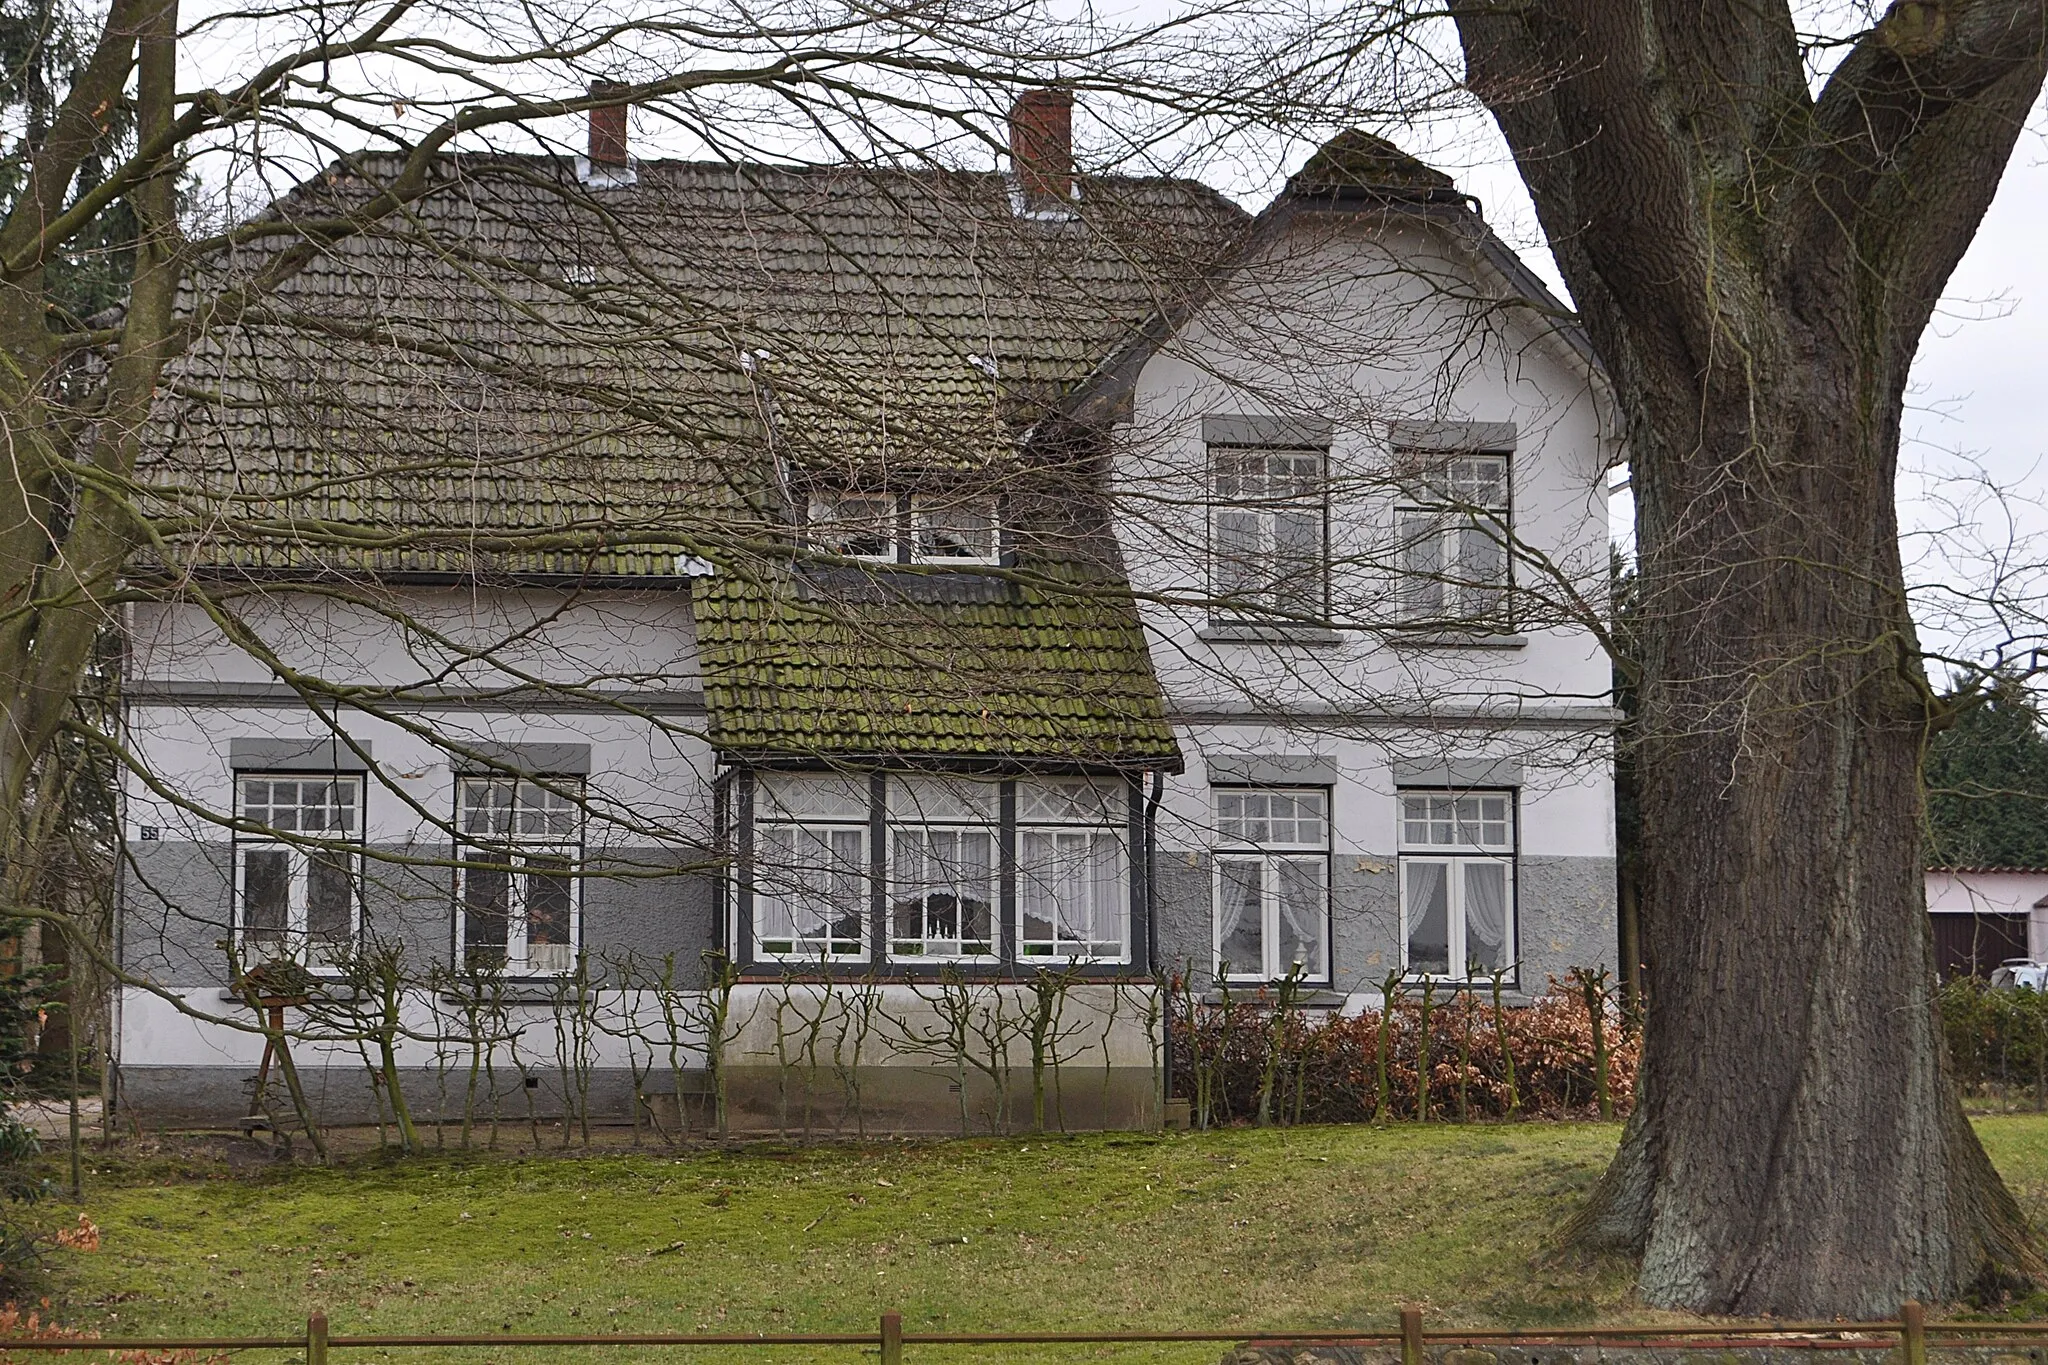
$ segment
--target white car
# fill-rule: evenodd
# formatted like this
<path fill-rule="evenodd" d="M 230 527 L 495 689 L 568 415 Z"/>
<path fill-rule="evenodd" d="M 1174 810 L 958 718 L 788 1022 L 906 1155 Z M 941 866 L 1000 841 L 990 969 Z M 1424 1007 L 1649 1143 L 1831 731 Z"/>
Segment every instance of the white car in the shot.
<path fill-rule="evenodd" d="M 2026 988 L 2038 991 L 2048 991 L 2048 964 L 2027 959 L 2008 959 L 1992 972 L 1989 983 L 1993 989 L 2013 989 Z"/>

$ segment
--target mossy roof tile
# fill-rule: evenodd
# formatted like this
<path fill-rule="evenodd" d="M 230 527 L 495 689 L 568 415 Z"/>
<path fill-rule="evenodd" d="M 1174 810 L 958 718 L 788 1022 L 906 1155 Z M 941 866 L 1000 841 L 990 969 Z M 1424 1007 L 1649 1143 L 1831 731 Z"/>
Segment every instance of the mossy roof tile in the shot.
<path fill-rule="evenodd" d="M 854 600 L 798 591 L 791 575 L 721 576 L 697 583 L 694 598 L 712 742 L 727 753 L 846 760 L 960 760 L 1121 767 L 1179 767 L 1180 758 L 1135 609 L 1114 581 L 1049 574 L 1014 587 L 1007 602 L 966 605 L 899 598 Z"/>

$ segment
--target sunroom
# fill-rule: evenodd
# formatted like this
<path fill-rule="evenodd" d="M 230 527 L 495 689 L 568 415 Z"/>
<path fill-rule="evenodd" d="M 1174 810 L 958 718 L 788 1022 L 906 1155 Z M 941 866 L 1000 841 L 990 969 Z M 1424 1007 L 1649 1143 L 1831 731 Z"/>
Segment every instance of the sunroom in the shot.
<path fill-rule="evenodd" d="M 1182 764 L 1137 619 L 1117 582 L 1056 565 L 1033 567 L 1028 579 L 879 571 L 849 592 L 798 568 L 776 578 L 717 578 L 698 584 L 695 600 L 712 741 L 720 752 L 723 823 L 729 865 L 726 944 L 742 971 L 908 977 L 949 972 L 1009 978 L 1054 966 L 1084 975 L 1126 973 L 1149 966 L 1145 883 L 1154 779 Z"/>

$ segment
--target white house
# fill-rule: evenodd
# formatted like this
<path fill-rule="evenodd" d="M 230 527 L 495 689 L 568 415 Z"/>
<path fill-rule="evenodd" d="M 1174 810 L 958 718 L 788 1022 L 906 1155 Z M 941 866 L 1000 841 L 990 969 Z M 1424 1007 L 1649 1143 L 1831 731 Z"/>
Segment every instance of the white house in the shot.
<path fill-rule="evenodd" d="M 213 507 L 136 572 L 127 658 L 120 1097 L 145 1122 L 243 1114 L 264 1042 L 229 967 L 287 958 L 308 968 L 284 1014 L 311 1104 L 338 1118 L 371 1106 L 364 1038 L 385 1029 L 414 1115 L 489 1105 L 624 1117 L 637 1094 L 720 1092 L 735 1126 L 885 1129 L 1156 1123 L 1165 1083 L 1162 991 L 1290 989 L 1313 1007 L 1359 1003 L 1392 974 L 1527 995 L 1572 966 L 1616 963 L 1607 663 L 1588 624 L 1606 579 L 1605 473 L 1620 457 L 1596 369 L 1564 315 L 1446 178 L 1362 133 L 1333 141 L 1254 219 L 1194 182 L 1075 175 L 1059 94 L 1020 101 L 1010 174 L 714 165 L 451 155 L 434 191 L 394 222 L 340 241 L 183 367 L 151 471 L 167 507 Z M 363 202 L 386 164 L 341 164 L 278 205 L 280 220 Z M 396 982 L 386 1024 L 376 972 Z"/>

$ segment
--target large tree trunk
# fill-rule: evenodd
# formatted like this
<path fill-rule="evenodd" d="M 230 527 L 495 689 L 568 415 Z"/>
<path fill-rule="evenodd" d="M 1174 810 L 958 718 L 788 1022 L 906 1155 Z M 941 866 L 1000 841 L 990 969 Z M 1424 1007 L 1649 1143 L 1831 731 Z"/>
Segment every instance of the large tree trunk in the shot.
<path fill-rule="evenodd" d="M 1854 48 L 1817 99 L 1809 95 L 1785 6 L 1738 0 L 1562 0 L 1538 6 L 1476 6 L 1459 18 L 1472 82 L 1509 138 L 1626 420 L 1639 519 L 1639 759 L 1645 952 L 1653 972 L 1640 1102 L 1613 1167 L 1574 1230 L 1581 1240 L 1635 1251 L 1649 1302 L 1704 1311 L 1827 1316 L 1887 1314 L 1907 1297 L 1942 1298 L 2048 1271 L 1963 1114 L 1944 1060 L 1923 896 L 1919 763 L 1934 711 L 1906 603 L 1893 497 L 1904 383 L 1927 316 L 1980 219 L 2042 78 L 2043 0 L 1901 4 Z"/>
<path fill-rule="evenodd" d="M 1918 767 L 1929 707 L 1900 586 L 1890 488 L 1899 407 L 1895 393 L 1875 413 L 1810 363 L 1771 366 L 1773 378 L 1752 384 L 1758 411 L 1703 440 L 1679 457 L 1642 461 L 1638 479 L 1645 575 L 1659 586 L 1643 603 L 1644 681 L 1640 758 L 1647 950 L 1655 969 L 1641 1111 L 1583 1230 L 1641 1254 L 1641 1290 L 1650 1301 L 1714 1311 L 1884 1315 L 1909 1297 L 1949 1298 L 1978 1282 L 2038 1273 L 2018 1211 L 1986 1159 L 1949 1083 L 1934 1001 L 1931 941 L 1923 906 Z"/>

